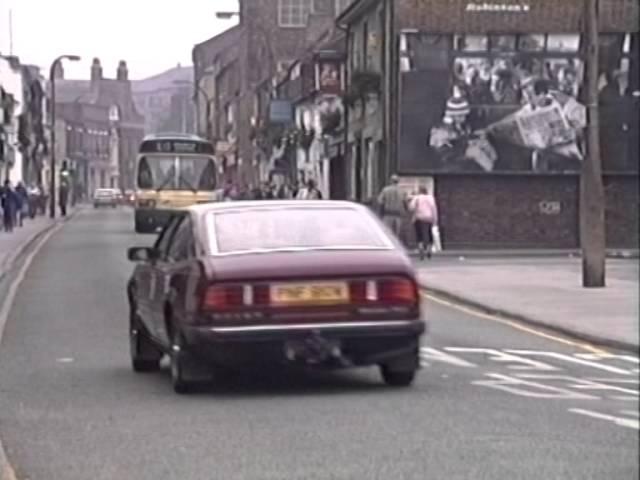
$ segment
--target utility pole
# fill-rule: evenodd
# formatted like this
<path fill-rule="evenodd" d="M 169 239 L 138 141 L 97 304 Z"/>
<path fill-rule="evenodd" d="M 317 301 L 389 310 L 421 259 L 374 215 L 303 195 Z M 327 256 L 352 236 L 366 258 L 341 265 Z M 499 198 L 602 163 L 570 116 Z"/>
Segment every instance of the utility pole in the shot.
<path fill-rule="evenodd" d="M 598 101 L 599 57 L 598 47 L 599 15 L 599 0 L 584 0 L 586 54 L 585 58 L 587 119 L 586 136 L 586 156 L 583 163 L 580 181 L 580 235 L 582 254 L 582 279 L 583 287 L 605 287 L 606 242 L 605 237 L 605 201 L 600 153 Z"/>

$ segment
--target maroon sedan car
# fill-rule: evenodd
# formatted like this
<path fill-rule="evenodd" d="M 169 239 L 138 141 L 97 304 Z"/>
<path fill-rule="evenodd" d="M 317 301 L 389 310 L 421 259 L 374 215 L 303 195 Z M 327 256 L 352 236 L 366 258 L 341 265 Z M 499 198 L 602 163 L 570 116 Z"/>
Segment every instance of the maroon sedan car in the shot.
<path fill-rule="evenodd" d="M 395 386 L 407 386 L 412 383 L 419 368 L 419 340 L 426 328 L 421 316 L 420 297 L 412 264 L 399 242 L 366 207 L 347 202 L 327 201 L 266 201 L 262 202 L 226 202 L 196 205 L 175 214 L 160 234 L 154 246 L 129 248 L 128 258 L 137 263 L 127 289 L 130 308 L 130 341 L 133 369 L 138 372 L 157 370 L 164 353 L 170 357 L 172 383 L 176 393 L 186 392 L 195 383 L 212 378 L 213 371 L 273 363 L 289 363 L 328 368 L 379 365 L 385 383 Z"/>

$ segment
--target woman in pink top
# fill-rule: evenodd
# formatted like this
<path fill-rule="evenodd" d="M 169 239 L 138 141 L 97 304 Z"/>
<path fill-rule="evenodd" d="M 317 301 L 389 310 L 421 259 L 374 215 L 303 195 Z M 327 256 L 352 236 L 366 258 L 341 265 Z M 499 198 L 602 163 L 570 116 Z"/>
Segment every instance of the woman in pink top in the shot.
<path fill-rule="evenodd" d="M 419 249 L 420 260 L 424 260 L 425 251 L 428 258 L 431 258 L 431 254 L 433 242 L 432 227 L 438 224 L 438 214 L 436 202 L 434 196 L 427 193 L 426 187 L 420 185 L 418 194 L 411 199 L 409 208 L 413 215 L 413 222 Z"/>

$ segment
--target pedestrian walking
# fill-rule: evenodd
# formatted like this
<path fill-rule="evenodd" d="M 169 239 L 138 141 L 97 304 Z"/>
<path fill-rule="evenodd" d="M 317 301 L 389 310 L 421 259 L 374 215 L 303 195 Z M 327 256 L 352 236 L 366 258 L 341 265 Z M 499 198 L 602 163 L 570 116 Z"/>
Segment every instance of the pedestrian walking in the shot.
<path fill-rule="evenodd" d="M 299 190 L 297 194 L 296 199 L 301 200 L 322 200 L 323 196 L 320 190 L 317 188 L 316 183 L 313 179 L 309 179 L 306 183 L 306 187 Z"/>
<path fill-rule="evenodd" d="M 8 178 L 4 183 L 1 193 L 1 201 L 3 216 L 3 228 L 5 232 L 11 232 L 13 231 L 16 214 L 16 210 L 18 205 L 18 198 Z"/>
<path fill-rule="evenodd" d="M 59 205 L 62 217 L 66 217 L 67 213 L 67 208 L 69 201 L 69 195 L 71 187 L 71 180 L 68 168 L 67 162 L 63 160 L 63 162 L 60 174 L 59 186 Z"/>
<path fill-rule="evenodd" d="M 436 201 L 434 196 L 429 194 L 425 186 L 420 186 L 417 195 L 412 198 L 409 203 L 409 209 L 412 213 L 412 222 L 414 227 L 419 250 L 420 260 L 424 260 L 425 254 L 426 253 L 427 258 L 431 258 L 434 241 L 433 230 L 438 224 L 438 211 Z"/>
<path fill-rule="evenodd" d="M 383 188 L 378 197 L 378 204 L 380 213 L 385 224 L 397 237 L 400 237 L 403 218 L 406 212 L 407 198 L 406 194 L 399 185 L 399 177 L 396 175 L 392 175 L 389 185 Z"/>
<path fill-rule="evenodd" d="M 16 187 L 15 190 L 18 199 L 18 203 L 16 212 L 17 218 L 17 225 L 22 228 L 24 220 L 29 214 L 29 195 L 27 190 L 22 182 L 19 182 Z"/>
<path fill-rule="evenodd" d="M 59 189 L 59 206 L 61 214 L 62 217 L 66 217 L 67 213 L 68 197 L 69 191 L 68 187 L 63 185 Z"/>

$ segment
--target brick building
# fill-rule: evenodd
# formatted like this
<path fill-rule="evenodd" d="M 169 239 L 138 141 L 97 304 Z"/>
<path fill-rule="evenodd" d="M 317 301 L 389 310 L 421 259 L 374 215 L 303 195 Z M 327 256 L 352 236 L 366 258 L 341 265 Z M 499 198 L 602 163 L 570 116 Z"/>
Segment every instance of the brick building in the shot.
<path fill-rule="evenodd" d="M 356 197 L 363 200 L 379 189 L 391 171 L 401 174 L 410 185 L 419 182 L 433 185 L 441 205 L 441 230 L 447 247 L 540 247 L 575 248 L 580 244 L 578 222 L 579 176 L 584 155 L 585 109 L 583 103 L 584 56 L 582 31 L 584 2 L 580 0 L 554 1 L 550 0 L 478 2 L 463 0 L 357 0 L 337 20 L 348 32 L 348 64 L 351 98 L 348 124 L 351 182 Z M 630 0 L 600 0 L 600 102 L 602 156 L 606 197 L 607 239 L 609 247 L 638 247 L 638 117 L 640 96 L 638 3 Z M 381 149 L 373 154 L 366 152 L 368 142 L 382 139 Z"/>
<path fill-rule="evenodd" d="M 83 158 L 76 165 L 78 179 L 85 189 L 85 194 L 91 194 L 91 187 L 104 186 L 117 186 L 123 189 L 134 189 L 135 163 L 138 148 L 144 135 L 145 123 L 144 118 L 138 111 L 135 105 L 127 67 L 124 61 L 119 62 L 115 78 L 105 78 L 99 59 L 95 58 L 92 63 L 90 80 L 69 80 L 64 78 L 64 72 L 61 66 L 56 73 L 56 102 L 58 111 L 73 112 L 72 118 L 63 118 L 64 122 L 71 121 L 78 127 L 82 129 L 81 133 L 97 137 L 104 136 L 104 132 L 97 134 L 92 132 L 108 130 L 107 143 L 118 152 L 110 152 L 108 160 L 103 155 L 93 156 L 91 152 L 86 152 Z M 97 138 L 90 140 L 77 140 L 82 145 L 91 145 L 102 142 Z M 95 122 L 101 123 L 100 129 L 89 127 Z M 83 104 L 87 107 L 73 107 L 73 104 Z"/>
<path fill-rule="evenodd" d="M 286 106 L 290 105 L 293 119 L 290 123 L 275 123 L 266 113 L 259 123 L 262 127 L 258 133 L 256 144 L 271 159 L 268 163 L 268 173 L 272 181 L 277 178 L 276 184 L 293 180 L 303 183 L 308 179 L 313 179 L 325 198 L 347 199 L 346 176 L 344 157 L 344 101 L 345 70 L 344 66 L 345 44 L 343 32 L 329 29 L 318 43 L 293 64 L 285 77 L 275 87 L 274 96 Z"/>
<path fill-rule="evenodd" d="M 239 183 L 256 183 L 265 169 L 262 165 L 269 160 L 267 153 L 256 146 L 256 132 L 262 127 L 257 122 L 264 116 L 273 86 L 274 75 L 284 76 L 293 62 L 302 56 L 333 25 L 336 14 L 348 4 L 348 0 L 240 0 L 240 21 L 238 26 L 194 47 L 193 56 L 195 72 L 194 93 L 198 99 L 200 119 L 210 104 L 212 137 L 219 142 L 218 149 L 228 169 L 232 164 L 235 170 L 234 177 Z M 205 80 L 210 74 L 214 79 Z"/>

